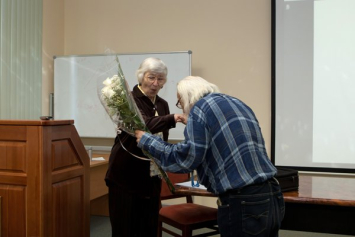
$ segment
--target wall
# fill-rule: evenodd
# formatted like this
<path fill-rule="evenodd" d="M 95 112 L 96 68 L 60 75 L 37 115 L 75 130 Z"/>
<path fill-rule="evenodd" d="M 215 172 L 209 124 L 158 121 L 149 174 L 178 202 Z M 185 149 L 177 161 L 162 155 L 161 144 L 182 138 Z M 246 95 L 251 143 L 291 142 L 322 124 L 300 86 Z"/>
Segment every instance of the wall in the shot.
<path fill-rule="evenodd" d="M 237 97 L 243 100 L 253 108 L 259 119 L 265 138 L 268 151 L 270 150 L 271 124 L 271 81 L 270 77 L 271 39 L 271 6 L 269 1 L 251 0 L 226 0 L 222 2 L 209 0 L 188 0 L 176 1 L 152 0 L 148 1 L 128 0 L 64 0 L 64 55 L 89 54 L 101 54 L 107 52 L 123 53 L 128 52 L 160 52 L 169 51 L 192 50 L 192 74 L 201 76 L 218 85 L 223 92 Z"/>
<path fill-rule="evenodd" d="M 54 92 L 53 85 L 54 83 L 53 78 L 54 74 L 53 63 L 53 55 L 60 55 L 64 54 L 64 0 L 60 0 L 54 1 L 43 0 L 43 21 L 42 56 L 42 115 L 49 115 L 49 94 Z"/>

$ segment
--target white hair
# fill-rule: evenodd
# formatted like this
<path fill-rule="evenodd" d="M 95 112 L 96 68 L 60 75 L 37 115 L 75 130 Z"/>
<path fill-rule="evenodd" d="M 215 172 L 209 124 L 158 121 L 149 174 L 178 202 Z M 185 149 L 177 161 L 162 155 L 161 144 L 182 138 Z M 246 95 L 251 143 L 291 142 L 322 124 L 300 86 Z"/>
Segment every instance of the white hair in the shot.
<path fill-rule="evenodd" d="M 184 109 L 184 113 L 189 114 L 190 109 L 191 109 L 196 102 L 206 95 L 211 93 L 215 93 L 219 92 L 219 88 L 214 84 L 211 83 L 200 77 L 194 76 L 188 76 L 178 82 L 177 87 L 177 92 L 180 96 L 180 98 L 183 102 L 184 106 L 183 111 Z"/>
<path fill-rule="evenodd" d="M 151 58 L 146 58 L 140 65 L 140 66 L 136 72 L 136 76 L 138 80 L 139 84 L 141 84 L 143 80 L 143 78 L 146 72 L 151 72 L 156 73 L 163 74 L 163 75 L 166 81 L 167 79 L 168 70 L 165 64 L 162 60 L 158 58 L 150 57 Z"/>

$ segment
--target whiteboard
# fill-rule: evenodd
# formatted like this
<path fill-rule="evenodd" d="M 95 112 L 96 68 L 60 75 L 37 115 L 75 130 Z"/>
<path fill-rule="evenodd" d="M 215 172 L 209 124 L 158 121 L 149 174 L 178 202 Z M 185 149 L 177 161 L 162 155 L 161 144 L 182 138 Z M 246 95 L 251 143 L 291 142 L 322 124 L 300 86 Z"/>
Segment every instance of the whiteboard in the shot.
<path fill-rule="evenodd" d="M 61 56 L 54 56 L 54 119 L 59 120 L 73 119 L 76 128 L 80 137 L 105 138 L 114 138 L 116 135 L 116 127 L 109 117 L 99 99 L 97 89 L 107 77 L 111 77 L 117 73 L 117 67 L 116 56 L 118 56 L 123 72 L 131 90 L 138 82 L 135 73 L 141 63 L 145 58 L 152 57 L 160 58 L 166 65 L 168 70 L 167 82 L 161 90 L 158 95 L 167 101 L 170 109 L 170 113 L 182 113 L 182 111 L 175 106 L 177 100 L 176 91 L 177 82 L 187 76 L 191 75 L 191 51 L 184 51 L 182 52 L 152 53 L 130 54 L 81 55 Z M 179 122 L 175 128 L 170 130 L 169 140 L 184 140 L 183 131 L 185 126 Z"/>

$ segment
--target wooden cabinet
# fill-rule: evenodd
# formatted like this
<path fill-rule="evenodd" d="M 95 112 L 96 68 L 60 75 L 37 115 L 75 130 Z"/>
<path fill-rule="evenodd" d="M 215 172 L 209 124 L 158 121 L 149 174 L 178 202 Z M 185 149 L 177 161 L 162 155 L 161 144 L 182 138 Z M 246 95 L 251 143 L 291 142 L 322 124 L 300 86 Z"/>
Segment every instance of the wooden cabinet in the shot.
<path fill-rule="evenodd" d="M 0 120 L 0 185 L 1 207 L 1 236 L 46 236 L 74 236 L 90 236 L 90 176 L 90 160 L 86 151 L 73 124 L 73 120 L 48 121 L 34 120 Z"/>

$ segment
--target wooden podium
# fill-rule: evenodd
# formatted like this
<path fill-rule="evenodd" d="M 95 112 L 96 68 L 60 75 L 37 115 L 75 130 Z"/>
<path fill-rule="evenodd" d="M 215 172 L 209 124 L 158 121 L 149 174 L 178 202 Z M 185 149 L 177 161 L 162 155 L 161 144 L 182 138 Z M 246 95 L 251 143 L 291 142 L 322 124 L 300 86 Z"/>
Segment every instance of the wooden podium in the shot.
<path fill-rule="evenodd" d="M 56 121 L 46 120 L 0 120 L 0 198 L 1 204 L 0 217 L 1 229 L 0 236 L 62 236 L 69 237 L 90 236 L 90 179 L 89 175 L 90 169 L 90 159 L 73 124 L 74 120 L 60 120 Z"/>

